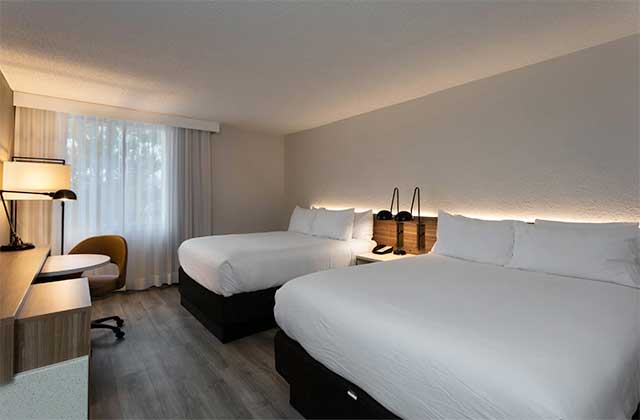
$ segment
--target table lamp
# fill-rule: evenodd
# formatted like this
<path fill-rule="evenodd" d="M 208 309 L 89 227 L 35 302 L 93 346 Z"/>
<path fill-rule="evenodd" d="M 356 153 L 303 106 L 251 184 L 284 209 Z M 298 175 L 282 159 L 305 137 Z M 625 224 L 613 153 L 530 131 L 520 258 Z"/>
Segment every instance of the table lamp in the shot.
<path fill-rule="evenodd" d="M 1 251 L 14 251 L 34 248 L 33 244 L 24 243 L 17 234 L 16 219 L 15 207 L 12 218 L 4 200 L 59 200 L 63 202 L 62 212 L 62 242 L 64 238 L 64 201 L 77 199 L 75 193 L 70 190 L 71 178 L 71 168 L 61 159 L 36 158 L 28 157 L 14 157 L 11 161 L 3 162 L 2 188 L 0 192 L 0 196 L 10 228 L 10 244 L 0 247 Z"/>

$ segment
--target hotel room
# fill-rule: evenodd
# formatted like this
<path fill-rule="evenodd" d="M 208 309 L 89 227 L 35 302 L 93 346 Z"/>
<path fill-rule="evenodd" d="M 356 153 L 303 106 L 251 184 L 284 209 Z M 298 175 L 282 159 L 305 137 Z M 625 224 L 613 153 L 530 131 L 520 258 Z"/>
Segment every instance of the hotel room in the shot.
<path fill-rule="evenodd" d="M 640 1 L 419 0 L 337 1 L 0 1 L 0 419 L 219 419 L 279 418 L 336 419 L 640 419 Z"/>

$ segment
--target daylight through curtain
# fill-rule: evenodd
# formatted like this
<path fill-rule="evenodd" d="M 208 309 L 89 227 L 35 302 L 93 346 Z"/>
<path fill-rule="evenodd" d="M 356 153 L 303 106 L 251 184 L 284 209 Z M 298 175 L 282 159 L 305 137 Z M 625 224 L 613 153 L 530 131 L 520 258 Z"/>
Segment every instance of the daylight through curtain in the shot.
<path fill-rule="evenodd" d="M 96 117 L 72 115 L 22 108 L 17 108 L 22 131 L 16 130 L 16 151 L 24 150 L 41 157 L 64 157 L 72 168 L 72 188 L 78 196 L 77 201 L 67 203 L 65 222 L 65 251 L 89 236 L 115 234 L 125 236 L 129 246 L 129 259 L 126 288 L 135 290 L 177 282 L 177 264 L 176 250 L 182 240 L 197 235 L 212 233 L 211 219 L 212 209 L 212 146 L 209 132 Z M 20 220 L 28 219 L 30 227 L 40 232 L 27 235 L 23 239 L 52 244 L 59 235 L 59 216 L 20 209 Z M 43 124 L 44 117 L 58 121 L 57 125 Z M 33 136 L 31 132 L 46 131 L 46 136 Z M 38 205 L 56 208 L 56 203 L 48 203 Z M 28 232 L 26 225 L 20 232 Z"/>

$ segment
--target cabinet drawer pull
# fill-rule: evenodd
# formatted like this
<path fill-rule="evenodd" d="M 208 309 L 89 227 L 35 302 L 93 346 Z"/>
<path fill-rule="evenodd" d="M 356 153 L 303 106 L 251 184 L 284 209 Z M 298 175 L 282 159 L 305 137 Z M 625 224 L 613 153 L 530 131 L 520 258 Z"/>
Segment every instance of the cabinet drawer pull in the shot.
<path fill-rule="evenodd" d="M 351 390 L 347 390 L 347 395 L 354 400 L 357 400 L 358 398 L 357 394 L 353 391 Z"/>

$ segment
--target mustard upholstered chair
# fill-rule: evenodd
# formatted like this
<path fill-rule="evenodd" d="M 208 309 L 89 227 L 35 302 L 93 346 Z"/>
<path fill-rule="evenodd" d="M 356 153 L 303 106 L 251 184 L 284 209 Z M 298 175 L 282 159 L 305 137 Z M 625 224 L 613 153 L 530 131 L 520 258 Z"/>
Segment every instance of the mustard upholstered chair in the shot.
<path fill-rule="evenodd" d="M 128 252 L 127 242 L 123 237 L 115 235 L 106 235 L 104 236 L 97 236 L 86 239 L 76 245 L 68 254 L 97 254 L 106 255 L 110 257 L 112 263 L 118 267 L 118 275 L 98 275 L 88 276 L 91 297 L 101 297 L 123 287 L 126 283 L 126 279 Z M 112 330 L 118 339 L 124 338 L 124 333 L 121 329 L 125 322 L 118 316 L 111 316 L 91 321 L 91 328 L 108 329 Z M 116 326 L 105 323 L 108 321 L 116 321 Z"/>

